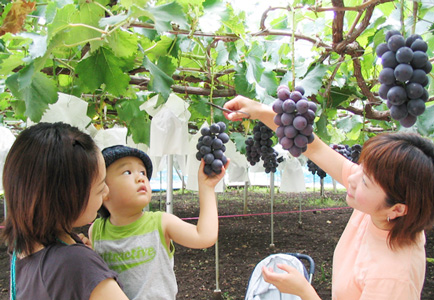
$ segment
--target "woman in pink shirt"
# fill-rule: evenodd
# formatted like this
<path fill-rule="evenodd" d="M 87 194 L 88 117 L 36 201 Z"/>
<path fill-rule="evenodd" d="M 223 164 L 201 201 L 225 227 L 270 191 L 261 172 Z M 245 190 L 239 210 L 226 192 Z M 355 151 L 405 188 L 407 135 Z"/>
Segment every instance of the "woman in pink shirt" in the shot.
<path fill-rule="evenodd" d="M 424 247 L 425 243 L 424 230 L 432 228 L 434 221 L 434 146 L 432 142 L 412 133 L 393 133 L 378 135 L 365 142 L 358 165 L 349 161 L 316 137 L 304 154 L 335 179 L 347 188 L 347 204 L 355 209 L 335 249 L 333 262 L 332 299 L 388 299 L 419 299 L 424 281 L 426 260 Z M 263 276 L 266 281 L 275 285 L 281 292 L 298 295 L 303 299 L 320 299 L 315 290 L 297 270 L 287 265 L 277 265 L 287 273 L 276 273 L 271 269 L 263 268 Z M 225 104 L 225 108 L 235 111 L 224 115 L 231 121 L 242 120 L 246 115 L 237 111 L 248 112 L 251 119 L 258 119 L 274 130 L 278 127 L 273 122 L 275 114 L 271 107 L 238 95 Z"/>

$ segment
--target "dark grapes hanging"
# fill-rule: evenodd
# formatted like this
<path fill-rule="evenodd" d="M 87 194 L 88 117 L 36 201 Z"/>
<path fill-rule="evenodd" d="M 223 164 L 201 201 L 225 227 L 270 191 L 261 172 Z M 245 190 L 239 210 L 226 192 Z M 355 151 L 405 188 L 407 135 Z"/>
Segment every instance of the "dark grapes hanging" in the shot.
<path fill-rule="evenodd" d="M 204 169 L 204 173 L 208 175 L 220 174 L 223 166 L 227 164 L 227 159 L 224 153 L 226 149 L 225 143 L 229 142 L 229 137 L 227 133 L 223 132 L 226 130 L 226 124 L 223 122 L 219 122 L 206 127 L 202 127 L 201 132 L 202 136 L 200 137 L 196 146 L 197 150 L 196 157 L 199 160 L 204 159 L 205 164 Z"/>
<path fill-rule="evenodd" d="M 312 174 L 313 175 L 317 174 L 321 179 L 325 178 L 327 174 L 327 173 L 317 166 L 314 162 L 309 159 L 308 159 L 307 163 L 308 169 Z"/>
<path fill-rule="evenodd" d="M 276 130 L 276 134 L 283 149 L 288 150 L 292 156 L 297 157 L 307 150 L 307 144 L 311 143 L 314 139 L 313 130 L 313 126 L 317 107 L 315 103 L 304 97 L 304 89 L 301 87 L 296 87 L 292 93 L 287 86 L 282 85 L 278 87 L 277 92 L 278 99 L 273 103 L 272 107 L 276 114 L 274 121 L 278 127 Z"/>
<path fill-rule="evenodd" d="M 247 138 L 245 142 L 246 146 L 246 157 L 249 163 L 253 166 L 257 163 L 262 159 L 264 168 L 266 173 L 274 173 L 277 169 L 278 163 L 282 161 L 281 158 L 278 158 L 278 154 L 276 150 L 272 147 L 273 143 L 272 138 L 274 134 L 273 131 L 264 124 L 262 122 L 258 122 L 253 129 L 253 137 Z"/>
<path fill-rule="evenodd" d="M 351 147 L 347 145 L 337 144 L 331 144 L 330 147 L 334 150 L 342 155 L 349 160 L 355 163 L 357 163 L 361 153 L 362 147 L 360 144 L 356 144 L 352 146 Z M 314 175 L 317 174 L 320 178 L 324 178 L 327 174 L 312 161 L 309 159 L 307 162 L 307 166 L 309 171 Z"/>
<path fill-rule="evenodd" d="M 379 94 L 382 99 L 387 100 L 387 105 L 390 110 L 390 114 L 392 118 L 399 121 L 402 126 L 407 127 L 411 127 L 416 123 L 417 117 L 421 115 L 425 110 L 425 103 L 430 98 L 426 88 L 429 83 L 429 79 L 427 75 L 432 71 L 432 65 L 426 53 L 428 48 L 427 44 L 420 35 L 414 34 L 405 39 L 399 31 L 391 30 L 386 33 L 386 43 L 379 44 L 376 50 L 377 57 L 381 57 L 383 69 L 379 75 L 379 80 L 381 84 L 379 90 Z"/>

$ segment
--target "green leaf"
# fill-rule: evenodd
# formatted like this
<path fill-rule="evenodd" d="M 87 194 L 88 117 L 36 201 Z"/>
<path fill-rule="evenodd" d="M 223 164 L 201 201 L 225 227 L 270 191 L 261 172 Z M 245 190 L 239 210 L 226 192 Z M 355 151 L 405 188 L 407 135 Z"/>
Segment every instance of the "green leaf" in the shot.
<path fill-rule="evenodd" d="M 126 8 L 126 9 L 130 9 L 132 6 L 145 7 L 148 2 L 148 0 L 120 0 L 120 4 Z"/>
<path fill-rule="evenodd" d="M 350 87 L 346 86 L 342 88 L 336 87 L 332 87 L 330 93 L 331 102 L 332 106 L 331 107 L 335 108 L 337 107 L 347 100 L 357 92 L 354 88 Z"/>
<path fill-rule="evenodd" d="M 23 64 L 24 53 L 21 52 L 14 55 L 0 54 L 0 75 L 7 75 L 11 73 L 17 67 Z"/>
<path fill-rule="evenodd" d="M 270 95 L 275 95 L 278 85 L 278 81 L 276 77 L 276 74 L 272 71 L 266 71 L 262 74 L 261 78 L 260 85 L 265 88 L 266 92 Z"/>
<path fill-rule="evenodd" d="M 87 87 L 91 91 L 98 89 L 103 84 L 105 84 L 105 89 L 109 92 L 116 96 L 122 95 L 128 87 L 130 77 L 126 74 L 122 72 L 122 62 L 108 49 L 102 47 L 90 56 L 79 63 L 76 68 L 76 72 L 83 85 Z"/>
<path fill-rule="evenodd" d="M 161 36 L 161 38 L 158 42 L 154 43 L 147 49 L 144 52 L 147 56 L 151 55 L 156 58 L 167 55 L 170 48 L 174 42 L 173 39 L 167 36 Z"/>
<path fill-rule="evenodd" d="M 323 114 L 322 114 L 319 119 L 315 124 L 315 132 L 321 139 L 322 140 L 327 143 L 330 139 L 331 137 L 328 132 L 327 129 L 327 122 L 328 124 L 327 116 Z"/>
<path fill-rule="evenodd" d="M 121 57 L 128 57 L 134 55 L 138 50 L 138 37 L 134 35 L 130 32 L 126 31 L 117 30 L 107 37 L 107 41 L 109 46 L 113 51 L 114 55 Z"/>
<path fill-rule="evenodd" d="M 249 98 L 254 98 L 256 95 L 255 91 L 254 86 L 247 81 L 247 77 L 246 74 L 247 70 L 245 65 L 244 64 L 240 64 L 236 66 L 235 65 L 236 74 L 234 75 L 235 89 L 237 94 L 242 95 Z"/>
<path fill-rule="evenodd" d="M 11 91 L 14 97 L 20 100 L 24 100 L 26 107 L 25 115 L 30 118 L 34 122 L 39 122 L 43 114 L 48 107 L 48 104 L 52 104 L 56 102 L 58 98 L 57 89 L 53 80 L 49 78 L 44 74 L 39 72 L 35 72 L 33 65 L 33 64 L 27 66 L 18 72 L 8 77 L 6 81 L 6 84 Z"/>
<path fill-rule="evenodd" d="M 363 118 L 360 116 L 354 116 L 344 117 L 336 122 L 338 128 L 346 133 L 348 139 L 351 140 L 356 140 L 359 138 L 361 131 L 360 131 L 363 127 Z"/>
<path fill-rule="evenodd" d="M 163 56 L 165 57 L 160 57 L 157 64 L 157 67 L 165 73 L 166 75 L 171 76 L 176 70 L 176 64 L 172 61 L 175 61 L 175 59 L 167 56 Z"/>
<path fill-rule="evenodd" d="M 246 152 L 245 147 L 246 149 L 246 145 L 245 143 L 246 137 L 244 134 L 237 132 L 232 132 L 230 138 L 234 141 L 237 151 L 241 153 L 245 153 Z"/>
<path fill-rule="evenodd" d="M 216 60 L 216 64 L 220 66 L 224 66 L 227 65 L 229 58 L 229 53 L 226 48 L 224 44 L 225 43 L 219 42 L 216 48 L 216 50 L 218 54 Z"/>
<path fill-rule="evenodd" d="M 172 23 L 176 23 L 182 28 L 187 28 L 187 24 L 185 14 L 184 14 L 181 6 L 175 2 L 167 4 L 148 8 L 147 10 L 153 17 L 155 24 L 155 29 L 160 33 L 166 31 L 172 30 Z"/>
<path fill-rule="evenodd" d="M 162 70 L 157 66 L 150 61 L 146 56 L 143 62 L 143 66 L 150 70 L 151 77 L 149 85 L 149 90 L 156 92 L 161 94 L 164 99 L 167 100 L 171 92 L 171 87 L 174 83 L 174 80 L 169 76 Z"/>
<path fill-rule="evenodd" d="M 304 79 L 299 82 L 296 82 L 296 85 L 304 87 L 305 91 L 305 96 L 307 97 L 311 95 L 316 94 L 321 87 L 322 85 L 322 80 L 326 73 L 329 67 L 326 66 L 322 64 L 317 64 L 314 69 L 308 73 L 306 77 L 302 78 Z"/>
<path fill-rule="evenodd" d="M 247 59 L 247 79 L 249 83 L 259 82 L 261 78 L 263 72 L 265 68 L 262 62 L 262 58 L 264 53 L 263 51 L 257 43 L 254 43 L 251 49 L 248 54 Z"/>
<path fill-rule="evenodd" d="M 418 130 L 421 135 L 426 136 L 434 137 L 434 105 L 430 105 L 432 106 L 427 107 L 424 113 L 418 117 L 417 122 L 417 126 Z"/>
<path fill-rule="evenodd" d="M 144 102 L 137 99 L 130 99 L 132 100 L 119 101 L 116 106 L 116 109 L 118 113 L 120 120 L 128 125 L 128 129 L 132 136 L 134 143 L 143 143 L 149 146 L 150 136 L 150 122 L 147 113 L 144 111 L 140 110 L 140 107 Z"/>

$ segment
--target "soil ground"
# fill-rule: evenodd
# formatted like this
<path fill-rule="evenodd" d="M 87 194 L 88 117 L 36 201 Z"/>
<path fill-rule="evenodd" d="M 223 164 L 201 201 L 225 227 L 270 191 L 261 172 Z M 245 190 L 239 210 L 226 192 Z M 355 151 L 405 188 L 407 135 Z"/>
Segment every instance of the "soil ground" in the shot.
<path fill-rule="evenodd" d="M 230 189 L 226 192 L 218 195 L 218 202 L 220 219 L 219 238 L 217 246 L 206 249 L 189 249 L 176 244 L 175 261 L 175 269 L 179 290 L 177 299 L 244 299 L 245 294 L 250 275 L 257 263 L 264 258 L 273 253 L 297 252 L 307 254 L 315 260 L 315 272 L 313 285 L 322 299 L 331 299 L 331 279 L 333 250 L 347 222 L 351 212 L 344 201 L 345 194 L 341 193 L 326 192 L 326 198 L 320 197 L 319 193 L 311 192 L 293 194 L 289 193 L 274 193 L 273 235 L 271 225 L 271 205 L 269 191 L 260 190 L 249 191 L 245 208 L 243 200 L 243 189 Z M 199 210 L 197 194 L 176 192 L 173 201 L 173 213 L 182 218 L 198 217 Z M 2 244 L 0 251 L 0 300 L 8 300 L 9 290 L 9 258 Z M 426 278 L 421 300 L 434 299 L 434 262 L 427 262 Z M 151 210 L 165 210 L 165 194 L 153 194 Z M 426 249 L 428 258 L 434 258 L 434 231 L 428 231 Z M 3 205 L 0 205 L 1 213 L 3 217 Z M 196 223 L 194 218 L 186 221 Z M 82 233 L 87 228 L 79 228 Z"/>

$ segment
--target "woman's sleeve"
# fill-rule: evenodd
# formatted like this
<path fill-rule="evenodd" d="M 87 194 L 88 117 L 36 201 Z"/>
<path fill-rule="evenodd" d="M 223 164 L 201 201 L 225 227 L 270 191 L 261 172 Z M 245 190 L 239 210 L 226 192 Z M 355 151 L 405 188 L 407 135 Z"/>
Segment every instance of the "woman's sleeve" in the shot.
<path fill-rule="evenodd" d="M 63 251 L 57 251 L 51 255 L 57 256 L 54 261 L 52 256 L 50 262 L 46 263 L 43 269 L 44 274 L 43 276 L 46 286 L 47 292 L 52 299 L 81 299 L 85 300 L 89 299 L 92 292 L 99 283 L 108 278 L 112 278 L 119 283 L 117 273 L 109 269 L 107 265 L 98 254 L 91 249 L 81 244 L 77 244 L 64 247 Z"/>

